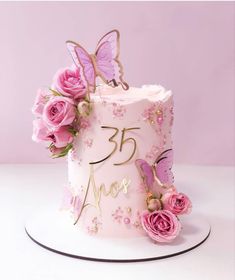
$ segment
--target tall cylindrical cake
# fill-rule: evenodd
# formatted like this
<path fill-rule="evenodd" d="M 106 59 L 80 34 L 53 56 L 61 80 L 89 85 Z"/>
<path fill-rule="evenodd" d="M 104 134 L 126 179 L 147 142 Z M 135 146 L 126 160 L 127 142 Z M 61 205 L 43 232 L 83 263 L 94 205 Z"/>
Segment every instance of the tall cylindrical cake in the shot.
<path fill-rule="evenodd" d="M 151 85 L 140 88 L 131 88 L 125 92 L 121 87 L 113 88 L 105 85 L 98 87 L 95 94 L 91 95 L 92 111 L 88 117 L 81 120 L 79 134 L 68 157 L 68 169 L 69 187 L 66 191 L 72 193 L 78 207 L 77 211 L 73 209 L 72 217 L 74 222 L 79 230 L 99 236 L 114 237 L 134 237 L 144 234 L 140 220 L 140 215 L 146 207 L 146 190 L 135 163 L 139 159 L 144 159 L 151 167 L 162 152 L 172 147 L 171 130 L 173 119 L 173 106 L 172 93 L 159 86 Z"/>
<path fill-rule="evenodd" d="M 94 53 L 90 54 L 84 47 L 72 41 L 67 41 L 67 47 L 73 60 L 73 66 L 57 70 L 50 88 L 39 89 L 33 108 L 33 112 L 35 116 L 33 134 L 33 140 L 40 142 L 49 142 L 48 148 L 53 158 L 68 156 L 68 185 L 64 190 L 63 201 L 61 207 L 61 223 L 66 227 L 71 228 L 67 222 L 74 225 L 73 230 L 99 237 L 122 238 L 131 238 L 145 235 L 159 243 L 168 243 L 173 241 L 179 234 L 182 228 L 179 216 L 190 213 L 192 206 L 190 199 L 185 194 L 178 192 L 173 184 L 174 178 L 172 171 L 173 159 L 171 132 L 173 121 L 173 104 L 172 93 L 157 85 L 148 85 L 140 88 L 130 87 L 124 78 L 123 67 L 119 59 L 120 51 L 120 35 L 118 30 L 112 30 L 104 35 L 98 42 Z"/>

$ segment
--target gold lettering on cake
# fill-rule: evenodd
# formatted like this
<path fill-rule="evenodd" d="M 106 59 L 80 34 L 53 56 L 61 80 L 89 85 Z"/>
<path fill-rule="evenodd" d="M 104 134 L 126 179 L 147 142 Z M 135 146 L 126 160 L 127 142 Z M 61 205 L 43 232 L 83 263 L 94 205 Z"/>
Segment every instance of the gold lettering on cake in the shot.
<path fill-rule="evenodd" d="M 114 165 L 122 165 L 130 161 L 133 157 L 136 151 L 137 147 L 136 140 L 132 137 L 126 137 L 126 133 L 129 131 L 133 130 L 140 129 L 139 127 L 134 127 L 130 128 L 123 128 L 121 133 L 121 140 L 119 150 L 119 152 L 122 152 L 123 148 L 123 147 L 127 142 L 131 143 L 129 142 L 133 143 L 133 149 L 128 159 L 122 162 L 118 163 L 114 163 Z M 113 150 L 107 156 L 100 160 L 94 162 L 90 162 L 91 165 L 97 164 L 102 162 L 108 159 L 109 158 L 117 151 L 118 147 L 119 146 L 117 141 L 116 140 L 116 136 L 118 135 L 119 131 L 119 129 L 115 127 L 103 126 L 101 126 L 101 128 L 106 129 L 112 129 L 115 131 L 113 135 L 108 139 L 108 141 L 114 144 Z"/>
<path fill-rule="evenodd" d="M 116 151 L 118 147 L 118 144 L 114 139 L 119 132 L 119 129 L 114 127 L 105 126 L 101 126 L 101 128 L 106 129 L 111 129 L 115 130 L 114 134 L 108 139 L 109 142 L 114 143 L 114 147 L 110 154 L 105 157 L 102 159 L 94 162 L 90 162 L 90 164 L 97 164 L 102 162 L 106 160 L 112 156 Z"/>
<path fill-rule="evenodd" d="M 94 207 L 100 212 L 101 212 L 100 206 L 101 196 L 112 196 L 110 197 L 115 198 L 120 194 L 118 193 L 122 192 L 125 194 L 127 194 L 129 186 L 130 186 L 131 182 L 129 179 L 125 178 L 119 183 L 115 181 L 111 183 L 108 189 L 106 189 L 106 187 L 104 183 L 103 183 L 99 186 L 97 186 L 94 175 L 93 165 L 90 165 L 90 173 L 88 183 L 86 189 L 84 198 L 79 215 L 74 223 L 75 224 L 77 223 L 85 207 L 89 206 L 93 206 Z M 90 188 L 92 188 L 91 190 L 93 191 L 94 203 L 87 202 L 87 198 Z"/>

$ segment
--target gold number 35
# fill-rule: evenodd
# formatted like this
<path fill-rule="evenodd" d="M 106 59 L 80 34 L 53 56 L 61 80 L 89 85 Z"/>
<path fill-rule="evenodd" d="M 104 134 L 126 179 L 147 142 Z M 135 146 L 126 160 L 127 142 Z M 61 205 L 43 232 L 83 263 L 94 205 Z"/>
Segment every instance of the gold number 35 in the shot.
<path fill-rule="evenodd" d="M 133 149 L 131 154 L 129 158 L 126 160 L 120 163 L 114 163 L 114 165 L 121 165 L 126 163 L 130 161 L 133 157 L 136 151 L 137 144 L 135 139 L 131 137 L 125 138 L 126 131 L 127 132 L 132 130 L 141 129 L 138 127 L 135 127 L 131 128 L 123 128 L 122 130 L 120 148 L 119 146 L 119 151 L 122 152 L 123 146 L 128 142 L 132 142 L 133 144 Z M 109 158 L 117 151 L 118 147 L 118 143 L 115 139 L 119 132 L 119 129 L 115 127 L 103 126 L 100 128 L 107 129 L 111 129 L 115 131 L 113 135 L 109 138 L 109 142 L 113 143 L 114 145 L 113 149 L 110 154 L 107 155 L 107 156 L 100 160 L 94 162 L 90 162 L 90 164 L 97 164 L 102 162 L 108 159 Z"/>

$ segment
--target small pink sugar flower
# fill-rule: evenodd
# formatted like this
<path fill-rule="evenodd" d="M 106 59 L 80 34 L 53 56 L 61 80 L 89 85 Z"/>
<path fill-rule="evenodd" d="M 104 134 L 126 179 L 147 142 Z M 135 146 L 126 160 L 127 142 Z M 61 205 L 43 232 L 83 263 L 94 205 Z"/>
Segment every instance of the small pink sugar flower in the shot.
<path fill-rule="evenodd" d="M 80 119 L 79 126 L 81 129 L 85 129 L 84 130 L 89 128 L 90 126 L 91 128 L 91 124 L 89 120 L 89 119 L 81 117 Z"/>
<path fill-rule="evenodd" d="M 167 210 L 157 210 L 153 212 L 144 211 L 141 217 L 141 221 L 143 228 L 146 232 L 150 238 L 157 242 L 164 243 L 168 243 L 173 241 L 178 235 L 181 229 L 181 225 L 179 221 L 176 216 L 169 211 Z"/>
<path fill-rule="evenodd" d="M 91 148 L 93 144 L 93 139 L 89 138 L 85 140 L 84 143 L 87 147 Z"/>
<path fill-rule="evenodd" d="M 188 214 L 190 213 L 192 208 L 192 204 L 190 200 L 186 195 L 182 193 L 172 192 L 166 192 L 162 197 L 161 199 L 163 204 L 163 209 L 171 211 L 173 214 L 177 215 Z"/>
<path fill-rule="evenodd" d="M 60 96 L 56 96 L 52 98 L 51 98 L 46 104 L 43 111 L 42 117 L 45 123 L 49 126 L 56 128 L 67 125 L 71 124 L 75 118 L 76 113 L 75 108 L 73 101 L 69 98 L 64 97 Z"/>
<path fill-rule="evenodd" d="M 47 89 L 38 89 L 34 104 L 32 108 L 32 113 L 38 116 L 41 116 L 45 105 L 52 95 L 52 93 Z"/>
<path fill-rule="evenodd" d="M 126 108 L 122 105 L 114 103 L 113 104 L 113 113 L 114 117 L 120 118 L 123 117 L 126 112 Z"/>
<path fill-rule="evenodd" d="M 53 88 L 55 88 L 58 92 L 67 97 L 69 97 L 75 100 L 83 98 L 86 94 L 87 92 L 87 85 L 86 81 L 81 73 L 81 70 L 77 67 L 73 67 L 71 68 L 66 68 L 58 70 L 54 77 L 53 84 Z"/>

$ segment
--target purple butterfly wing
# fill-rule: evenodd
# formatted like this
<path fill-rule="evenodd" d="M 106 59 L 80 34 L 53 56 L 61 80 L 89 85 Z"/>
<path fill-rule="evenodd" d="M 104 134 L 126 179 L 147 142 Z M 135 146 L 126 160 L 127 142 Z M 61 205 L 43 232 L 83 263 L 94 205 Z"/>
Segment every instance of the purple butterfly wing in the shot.
<path fill-rule="evenodd" d="M 157 178 L 161 181 L 162 184 L 172 185 L 174 181 L 174 177 L 172 172 L 171 169 L 173 165 L 173 150 L 171 149 L 164 151 L 158 158 L 155 163 L 156 167 L 156 174 Z"/>
<path fill-rule="evenodd" d="M 123 80 L 123 68 L 119 60 L 119 54 L 120 44 L 119 39 L 120 35 L 118 31 L 117 30 L 113 30 L 108 33 L 102 37 L 100 41 L 98 42 L 95 54 L 96 56 L 96 62 L 97 68 L 99 72 L 100 77 L 107 83 L 113 82 L 113 87 L 118 86 L 118 84 L 121 84 L 124 89 L 128 89 L 129 87 L 127 83 Z"/>
<path fill-rule="evenodd" d="M 96 75 L 94 66 L 91 57 L 84 48 L 80 46 L 80 45 L 70 41 L 66 41 L 67 47 L 71 55 L 76 66 L 82 69 L 83 74 L 86 81 L 89 86 L 91 91 L 93 92 L 95 89 L 95 83 Z"/>
<path fill-rule="evenodd" d="M 106 81 L 107 82 L 112 80 L 116 78 L 115 75 L 115 64 L 113 58 L 113 52 L 112 47 L 110 42 L 106 41 L 107 42 L 103 42 L 98 51 L 96 55 L 96 64 L 99 71 L 102 76 Z"/>
<path fill-rule="evenodd" d="M 142 178 L 146 188 L 147 188 L 148 191 L 152 186 L 154 182 L 154 177 L 153 173 L 152 168 L 146 161 L 141 159 L 137 159 L 135 162 L 137 168 Z"/>

